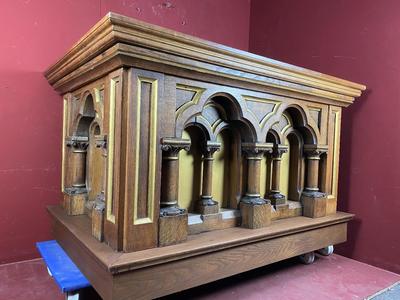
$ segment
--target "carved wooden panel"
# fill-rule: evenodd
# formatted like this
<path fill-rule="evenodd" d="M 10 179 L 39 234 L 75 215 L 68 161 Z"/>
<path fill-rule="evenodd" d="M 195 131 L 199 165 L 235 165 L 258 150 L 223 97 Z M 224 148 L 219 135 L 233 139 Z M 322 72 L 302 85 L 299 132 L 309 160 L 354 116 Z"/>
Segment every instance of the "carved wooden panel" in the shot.
<path fill-rule="evenodd" d="M 126 111 L 126 121 L 128 125 L 126 133 L 126 159 L 125 204 L 125 209 L 128 213 L 125 218 L 124 231 L 124 251 L 140 250 L 157 246 L 159 201 L 160 195 L 160 186 L 161 154 L 159 146 L 159 141 L 160 111 L 159 103 L 163 96 L 164 80 L 163 75 L 138 69 L 130 69 L 129 82 L 130 87 Z"/>

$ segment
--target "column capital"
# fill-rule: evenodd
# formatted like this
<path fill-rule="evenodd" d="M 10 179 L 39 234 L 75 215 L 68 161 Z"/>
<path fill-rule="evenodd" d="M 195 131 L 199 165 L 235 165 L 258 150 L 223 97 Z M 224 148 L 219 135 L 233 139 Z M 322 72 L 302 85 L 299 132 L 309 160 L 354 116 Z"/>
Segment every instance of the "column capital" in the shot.
<path fill-rule="evenodd" d="M 202 145 L 202 152 L 205 158 L 211 158 L 216 151 L 220 151 L 221 147 L 221 143 L 217 142 L 209 141 L 205 141 L 207 142 Z"/>
<path fill-rule="evenodd" d="M 304 152 L 308 159 L 319 159 L 321 154 L 322 155 L 328 151 L 328 147 L 329 146 L 325 145 L 306 144 L 305 144 L 303 148 Z"/>
<path fill-rule="evenodd" d="M 258 158 L 256 159 L 261 159 L 264 153 L 272 153 L 273 149 L 273 144 L 271 143 L 242 143 L 242 151 L 247 155 L 245 156 L 249 159 L 253 159 Z"/>
<path fill-rule="evenodd" d="M 65 140 L 66 146 L 74 148 L 74 150 L 85 152 L 88 147 L 89 143 L 89 141 L 88 137 L 78 136 L 67 136 Z"/>
<path fill-rule="evenodd" d="M 173 138 L 162 138 L 161 141 L 161 149 L 166 152 L 170 154 L 170 156 L 178 156 L 179 151 L 184 150 L 189 152 L 191 143 L 189 139 Z"/>
<path fill-rule="evenodd" d="M 283 154 L 288 152 L 288 146 L 280 144 L 274 144 L 273 151 L 272 149 L 271 157 L 274 159 L 281 159 L 281 158 Z"/>
<path fill-rule="evenodd" d="M 106 149 L 107 147 L 107 135 L 96 135 L 95 138 L 95 144 L 97 148 L 99 148 Z"/>

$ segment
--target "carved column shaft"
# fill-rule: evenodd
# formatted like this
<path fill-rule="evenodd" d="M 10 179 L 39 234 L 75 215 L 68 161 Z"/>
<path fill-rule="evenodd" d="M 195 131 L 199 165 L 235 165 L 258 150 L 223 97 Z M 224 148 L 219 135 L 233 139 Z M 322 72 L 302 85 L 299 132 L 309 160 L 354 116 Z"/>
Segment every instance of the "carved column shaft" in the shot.
<path fill-rule="evenodd" d="M 327 203 L 327 199 L 325 193 L 319 191 L 318 182 L 319 172 L 319 168 L 320 156 L 327 151 L 327 146 L 313 145 L 304 145 L 304 152 L 307 158 L 307 175 L 306 186 L 301 199 L 303 206 L 303 216 L 314 218 L 326 216 Z"/>
<path fill-rule="evenodd" d="M 307 182 L 306 189 L 310 191 L 317 191 L 319 190 L 318 185 L 319 162 L 320 158 L 318 157 L 312 156 L 314 157 L 307 157 L 307 168 L 308 166 Z"/>
<path fill-rule="evenodd" d="M 319 192 L 319 184 L 318 180 L 319 178 L 319 168 L 320 156 L 328 151 L 326 146 L 310 145 L 304 145 L 304 150 L 307 160 L 307 177 L 305 190 L 308 192 Z"/>
<path fill-rule="evenodd" d="M 280 183 L 281 165 L 282 155 L 288 151 L 288 147 L 287 146 L 279 145 L 275 145 L 271 156 L 272 160 L 272 171 L 271 188 L 271 192 L 274 193 L 280 193 Z"/>
<path fill-rule="evenodd" d="M 280 193 L 280 183 L 281 167 L 281 163 L 282 155 L 288 151 L 288 147 L 283 145 L 275 145 L 271 155 L 272 163 L 272 169 L 271 188 L 268 197 L 273 205 L 277 206 L 278 205 L 285 205 L 286 197 Z"/>
<path fill-rule="evenodd" d="M 163 138 L 161 147 L 164 152 L 163 156 L 162 165 L 162 186 L 160 206 L 161 206 L 160 214 L 165 215 L 172 215 L 182 213 L 182 211 L 178 206 L 178 194 L 179 172 L 179 152 L 183 149 L 187 151 L 190 149 L 190 140 L 179 139 L 171 138 Z"/>
<path fill-rule="evenodd" d="M 221 145 L 220 143 L 216 142 L 207 141 L 205 145 L 204 144 L 202 148 L 203 158 L 203 170 L 202 193 L 200 199 L 197 204 L 196 208 L 198 212 L 203 215 L 209 214 L 213 214 L 218 213 L 219 209 L 218 202 L 212 198 L 212 191 L 213 169 L 213 160 L 214 162 L 213 154 L 220 149 Z"/>
<path fill-rule="evenodd" d="M 66 145 L 72 149 L 71 158 L 70 168 L 72 184 L 72 187 L 81 188 L 86 187 L 86 159 L 88 143 L 88 138 L 86 137 L 74 136 L 67 138 Z"/>
<path fill-rule="evenodd" d="M 212 172 L 213 166 L 213 160 L 214 160 L 211 153 L 208 153 L 204 155 L 203 162 L 203 178 L 202 193 L 202 197 L 205 198 L 211 198 L 212 194 L 212 186 L 213 170 Z"/>
<path fill-rule="evenodd" d="M 261 161 L 264 153 L 272 151 L 272 144 L 246 143 L 242 143 L 242 149 L 245 153 L 247 162 L 248 173 L 247 180 L 247 188 L 245 197 L 242 200 L 243 202 L 255 204 L 261 204 L 266 203 L 264 199 L 260 198 L 260 177 Z"/>
<path fill-rule="evenodd" d="M 272 169 L 271 188 L 271 192 L 274 193 L 279 193 L 280 191 L 280 176 L 281 158 L 279 157 L 272 157 Z"/>
<path fill-rule="evenodd" d="M 207 141 L 206 145 L 204 146 L 202 150 L 203 154 L 203 175 L 202 194 L 202 198 L 207 198 L 211 199 L 212 197 L 212 189 L 213 167 L 213 163 L 214 159 L 213 156 L 215 152 L 220 150 L 221 144 L 217 142 L 215 142 Z"/>
<path fill-rule="evenodd" d="M 249 196 L 256 197 L 260 197 L 260 170 L 261 166 L 262 154 L 247 154 L 246 159 L 247 159 L 248 169 L 248 173 L 247 188 L 246 195 Z"/>

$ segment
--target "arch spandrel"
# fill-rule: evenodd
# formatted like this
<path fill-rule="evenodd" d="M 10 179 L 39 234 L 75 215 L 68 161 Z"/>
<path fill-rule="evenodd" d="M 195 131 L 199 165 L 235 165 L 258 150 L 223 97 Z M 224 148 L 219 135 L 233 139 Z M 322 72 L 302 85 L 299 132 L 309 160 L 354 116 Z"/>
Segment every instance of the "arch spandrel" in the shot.
<path fill-rule="evenodd" d="M 256 142 L 261 139 L 261 130 L 257 125 L 258 123 L 256 118 L 247 107 L 245 100 L 234 89 L 226 88 L 223 92 L 219 92 L 206 90 L 202 93 L 198 100 L 190 105 L 187 105 L 185 110 L 177 111 L 176 116 L 175 136 L 181 136 L 183 130 L 190 121 L 194 117 L 201 122 L 204 123 L 204 119 L 208 120 L 204 115 L 204 108 L 213 103 L 220 107 L 224 107 L 222 115 L 218 123 L 214 122 L 205 127 L 211 128 L 211 132 L 214 132 L 210 136 L 214 137 L 218 134 L 217 130 L 221 130 L 227 123 L 236 124 L 240 130 L 245 133 L 245 139 Z"/>
<path fill-rule="evenodd" d="M 273 116 L 269 118 L 262 130 L 262 134 L 266 137 L 269 130 L 273 129 L 273 127 L 282 122 L 282 118 L 287 118 L 288 114 L 292 120 L 294 127 L 300 129 L 309 143 L 314 144 L 318 144 L 320 139 L 320 133 L 319 129 L 316 125 L 314 120 L 310 116 L 308 108 L 304 105 L 298 103 L 294 104 L 290 103 L 282 103 L 279 107 L 277 111 Z M 284 140 L 285 136 L 284 132 L 280 132 L 281 140 Z"/>

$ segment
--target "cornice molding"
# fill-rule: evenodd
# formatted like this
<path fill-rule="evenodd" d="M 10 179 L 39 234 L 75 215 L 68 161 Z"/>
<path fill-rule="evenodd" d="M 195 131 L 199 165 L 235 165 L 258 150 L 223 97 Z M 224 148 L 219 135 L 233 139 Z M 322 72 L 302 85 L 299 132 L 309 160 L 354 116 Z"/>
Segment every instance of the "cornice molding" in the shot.
<path fill-rule="evenodd" d="M 181 68 L 241 81 L 249 81 L 261 85 L 318 97 L 335 101 L 337 105 L 346 106 L 352 103 L 355 97 L 359 97 L 366 86 L 359 84 L 271 59 L 194 37 L 113 13 L 108 13 L 85 35 L 56 63 L 46 71 L 45 75 L 49 82 L 57 89 L 66 92 L 61 87 L 69 82 L 66 77 L 76 70 L 86 71 L 107 61 L 104 57 L 102 62 L 100 55 L 117 45 L 118 51 L 114 51 L 114 55 L 108 55 L 108 60 L 118 56 L 127 56 L 146 61 L 153 61 L 161 56 L 165 57 L 165 61 L 161 60 L 157 63 L 171 65 Z M 97 65 L 93 61 L 97 59 Z"/>

